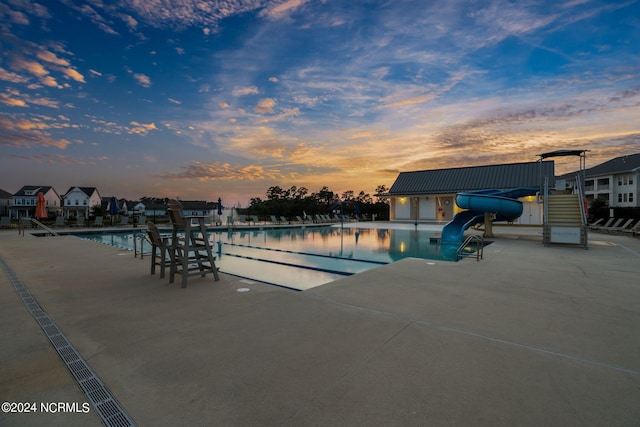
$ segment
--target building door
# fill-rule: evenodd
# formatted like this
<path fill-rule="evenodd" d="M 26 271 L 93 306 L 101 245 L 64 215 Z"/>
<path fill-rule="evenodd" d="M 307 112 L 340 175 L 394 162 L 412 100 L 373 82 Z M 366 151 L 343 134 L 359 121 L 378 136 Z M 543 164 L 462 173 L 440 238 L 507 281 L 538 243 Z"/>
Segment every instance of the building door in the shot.
<path fill-rule="evenodd" d="M 453 196 L 438 196 L 437 199 L 437 220 L 442 221 L 449 221 L 453 219 L 454 203 Z"/>

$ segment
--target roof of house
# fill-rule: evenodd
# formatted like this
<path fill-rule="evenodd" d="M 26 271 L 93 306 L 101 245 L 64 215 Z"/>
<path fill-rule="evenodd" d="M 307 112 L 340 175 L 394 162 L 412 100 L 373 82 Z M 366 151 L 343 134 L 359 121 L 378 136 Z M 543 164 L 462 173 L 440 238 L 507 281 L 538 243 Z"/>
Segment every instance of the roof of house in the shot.
<path fill-rule="evenodd" d="M 25 186 L 24 186 L 13 195 L 16 196 L 31 196 L 35 197 L 37 193 L 27 195 L 26 193 L 28 192 L 39 191 L 43 192 L 43 194 L 45 194 L 53 187 L 49 186 L 33 186 L 27 185 Z"/>
<path fill-rule="evenodd" d="M 521 187 L 539 187 L 542 182 L 541 174 L 550 178 L 550 186 L 554 185 L 554 162 L 550 161 L 534 162 L 442 169 L 407 172 L 401 172 L 387 194 L 392 195 L 443 194 L 486 189 L 507 189 Z"/>
<path fill-rule="evenodd" d="M 194 210 L 212 210 L 217 208 L 217 203 L 204 201 L 190 201 L 180 200 L 180 204 L 182 205 L 183 209 Z"/>
<path fill-rule="evenodd" d="M 601 164 L 585 170 L 585 177 L 594 177 L 598 176 L 623 173 L 632 172 L 640 170 L 640 153 L 636 154 L 628 155 L 615 158 Z"/>
<path fill-rule="evenodd" d="M 10 193 L 4 190 L 0 189 L 0 199 L 10 199 L 13 195 Z"/>
<path fill-rule="evenodd" d="M 83 187 L 76 186 L 69 188 L 69 189 L 65 194 L 65 196 L 75 189 L 79 189 L 89 197 L 90 197 L 94 194 L 93 193 L 97 191 L 97 187 Z"/>

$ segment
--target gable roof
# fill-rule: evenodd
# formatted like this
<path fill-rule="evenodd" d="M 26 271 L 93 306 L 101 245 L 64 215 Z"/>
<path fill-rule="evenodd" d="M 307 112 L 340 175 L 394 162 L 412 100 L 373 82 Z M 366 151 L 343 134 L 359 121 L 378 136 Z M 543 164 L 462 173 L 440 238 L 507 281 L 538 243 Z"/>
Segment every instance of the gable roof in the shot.
<path fill-rule="evenodd" d="M 0 199 L 9 199 L 13 197 L 14 196 L 10 193 L 4 190 L 0 189 Z"/>
<path fill-rule="evenodd" d="M 89 197 L 90 197 L 94 194 L 93 193 L 97 191 L 96 187 L 82 187 L 76 186 L 69 188 L 69 189 L 65 194 L 65 196 L 77 188 Z"/>
<path fill-rule="evenodd" d="M 594 167 L 586 169 L 585 173 L 585 177 L 591 177 L 614 174 L 633 172 L 640 170 L 640 153 L 636 154 L 628 155 L 615 158 Z"/>
<path fill-rule="evenodd" d="M 404 172 L 400 174 L 388 192 L 390 195 L 442 194 L 485 189 L 507 189 L 519 187 L 539 187 L 542 182 L 541 174 L 550 178 L 550 185 L 554 185 L 554 162 L 550 161 L 532 162 L 444 169 Z"/>
<path fill-rule="evenodd" d="M 51 190 L 53 188 L 50 186 L 32 186 L 26 185 L 28 186 L 24 186 L 13 195 L 16 196 L 24 196 L 35 197 L 37 194 L 37 192 L 32 195 L 28 195 L 25 193 L 29 192 L 40 191 L 44 193 L 42 194 L 45 194 Z"/>

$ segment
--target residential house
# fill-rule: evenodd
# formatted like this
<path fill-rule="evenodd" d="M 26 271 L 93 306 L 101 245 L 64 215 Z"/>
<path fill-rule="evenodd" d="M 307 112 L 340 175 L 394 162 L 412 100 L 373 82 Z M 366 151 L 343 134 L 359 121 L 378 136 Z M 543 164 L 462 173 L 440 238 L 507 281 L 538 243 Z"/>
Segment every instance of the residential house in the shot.
<path fill-rule="evenodd" d="M 181 200 L 180 202 L 183 208 L 183 214 L 186 216 L 213 216 L 217 211 L 217 203 L 213 202 L 199 201 L 187 201 Z"/>
<path fill-rule="evenodd" d="M 101 206 L 101 197 L 96 187 L 72 187 L 62 196 L 63 202 L 63 213 L 66 218 L 83 216 L 85 218 L 89 218 L 94 206 Z"/>
<path fill-rule="evenodd" d="M 144 213 L 148 219 L 154 218 L 163 217 L 167 216 L 167 204 L 164 202 L 160 202 L 157 200 L 143 200 L 144 209 Z"/>
<path fill-rule="evenodd" d="M 520 187 L 542 187 L 545 177 L 549 177 L 550 185 L 554 186 L 554 161 L 538 161 L 532 162 L 417 171 L 401 172 L 386 195 L 390 202 L 390 220 L 418 222 L 423 221 L 450 221 L 461 209 L 455 205 L 455 195 L 460 192 L 494 189 L 505 190 Z M 522 199 L 524 208 L 523 215 L 515 222 L 523 224 L 542 224 L 542 206 L 534 195 Z"/>
<path fill-rule="evenodd" d="M 640 207 L 640 153 L 636 154 L 628 155 L 615 158 L 596 166 L 589 168 L 585 170 L 585 196 L 590 202 L 597 198 L 603 200 L 610 208 L 621 207 Z"/>
<path fill-rule="evenodd" d="M 11 203 L 14 196 L 10 193 L 1 189 L 0 190 L 0 216 L 9 216 L 10 214 Z"/>
<path fill-rule="evenodd" d="M 10 215 L 15 218 L 32 217 L 35 215 L 35 209 L 37 201 L 38 192 L 42 192 L 45 198 L 46 209 L 49 216 L 54 216 L 60 213 L 62 204 L 60 196 L 52 186 L 33 186 L 29 185 L 23 187 L 13 195 L 10 211 Z"/>

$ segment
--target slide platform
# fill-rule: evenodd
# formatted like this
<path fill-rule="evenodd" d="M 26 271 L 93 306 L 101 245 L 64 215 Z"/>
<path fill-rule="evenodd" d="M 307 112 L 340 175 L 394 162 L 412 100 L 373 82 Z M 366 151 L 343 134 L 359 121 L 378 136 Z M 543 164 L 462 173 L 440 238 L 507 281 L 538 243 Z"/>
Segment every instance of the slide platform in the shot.
<path fill-rule="evenodd" d="M 520 187 L 514 189 L 503 191 L 494 189 L 460 193 L 456 195 L 456 203 L 459 207 L 467 210 L 457 213 L 452 221 L 445 225 L 442 231 L 441 242 L 444 244 L 461 244 L 463 240 L 465 230 L 474 225 L 479 224 L 484 222 L 484 213 L 486 212 L 495 214 L 498 221 L 511 221 L 516 219 L 522 215 L 523 209 L 523 204 L 516 198 L 534 195 L 540 190 L 538 188 L 530 187 Z"/>

